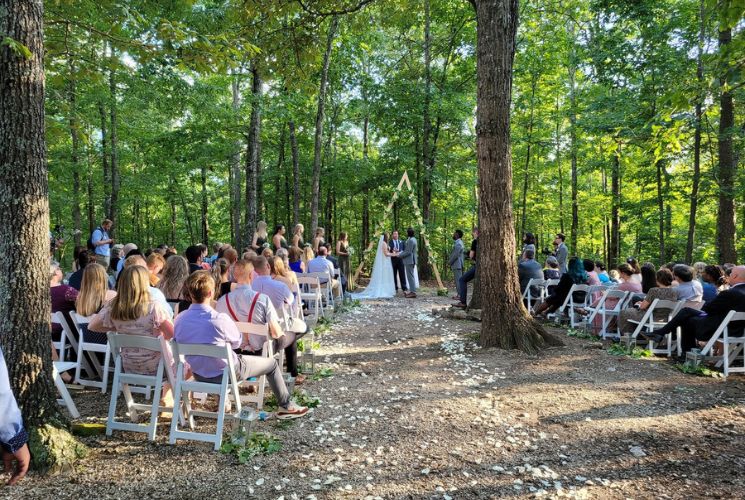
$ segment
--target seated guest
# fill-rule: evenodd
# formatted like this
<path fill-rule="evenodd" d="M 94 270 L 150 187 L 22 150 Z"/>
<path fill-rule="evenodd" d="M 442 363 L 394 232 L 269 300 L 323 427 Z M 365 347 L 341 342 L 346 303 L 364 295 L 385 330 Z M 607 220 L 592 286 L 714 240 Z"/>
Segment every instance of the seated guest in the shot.
<path fill-rule="evenodd" d="M 609 283 L 613 282 L 612 281 L 606 269 L 605 264 L 601 261 L 595 261 L 595 270 L 601 283 L 602 284 Z"/>
<path fill-rule="evenodd" d="M 622 291 L 626 291 L 632 294 L 642 292 L 641 279 L 633 278 L 636 274 L 635 269 L 630 265 L 626 263 L 618 266 L 617 270 L 619 274 L 619 280 L 620 282 L 616 289 Z"/>
<path fill-rule="evenodd" d="M 291 290 L 296 290 L 298 283 L 296 273 L 288 267 L 287 251 L 282 248 L 272 262 L 272 278 L 284 283 Z"/>
<path fill-rule="evenodd" d="M 221 258 L 216 260 L 212 269 L 212 274 L 213 278 L 216 282 L 216 288 L 217 292 L 213 298 L 216 300 L 230 292 L 233 288 L 234 283 L 231 282 L 228 278 L 228 264 L 227 259 Z"/>
<path fill-rule="evenodd" d="M 189 269 L 190 273 L 198 271 L 203 269 L 201 265 L 202 261 L 202 249 L 196 245 L 192 245 L 187 248 L 185 252 L 185 256 L 189 264 Z"/>
<path fill-rule="evenodd" d="M 332 262 L 326 258 L 328 250 L 321 244 L 318 249 L 318 256 L 311 260 L 307 264 L 307 273 L 315 273 L 328 272 L 331 279 L 331 283 L 333 294 L 337 296 L 341 296 L 341 291 L 339 282 L 335 279 L 333 279 L 334 273 L 334 267 Z M 322 277 L 319 280 L 321 284 L 328 283 L 329 279 Z"/>
<path fill-rule="evenodd" d="M 715 298 L 717 294 L 727 281 L 722 268 L 717 265 L 706 265 L 701 274 L 701 280 L 703 292 L 703 298 L 704 302 L 709 302 Z"/>
<path fill-rule="evenodd" d="M 235 248 L 229 247 L 231 248 L 226 249 L 223 256 L 228 262 L 228 276 L 231 281 L 234 281 L 233 272 L 233 268 L 235 264 L 238 260 L 238 252 Z"/>
<path fill-rule="evenodd" d="M 631 276 L 631 281 L 637 282 L 637 283 L 641 284 L 642 275 L 641 274 L 641 270 L 638 263 L 636 259 L 632 257 L 628 257 L 626 262 L 631 268 L 633 272 Z"/>
<path fill-rule="evenodd" d="M 110 263 L 106 273 L 111 272 L 116 273 L 116 269 L 118 268 L 118 262 L 123 259 L 124 255 L 123 254 L 123 249 L 124 245 L 119 243 L 112 246 L 111 249 L 111 254 Z"/>
<path fill-rule="evenodd" d="M 701 302 L 703 299 L 703 288 L 701 284 L 698 280 L 693 280 L 693 273 L 692 268 L 684 264 L 678 264 L 673 269 L 673 274 L 678 284 L 676 288 L 678 299 L 689 302 Z"/>
<path fill-rule="evenodd" d="M 83 276 L 81 288 L 76 301 L 76 311 L 80 316 L 89 317 L 95 315 L 117 295 L 116 291 L 108 289 L 108 276 L 103 266 L 96 263 L 91 263 L 86 266 Z M 108 340 L 105 333 L 92 332 L 88 332 L 87 326 L 82 324 L 80 333 L 85 336 L 85 341 L 106 344 Z"/>
<path fill-rule="evenodd" d="M 164 294 L 159 289 L 149 285 L 149 277 L 148 279 L 148 290 L 152 301 L 161 305 L 165 309 L 167 317 L 171 320 L 173 317 L 173 311 L 168 303 Z M 124 269 L 131 267 L 142 267 L 147 271 L 146 261 L 142 255 L 134 255 L 126 258 L 124 265 Z M 119 291 L 118 284 L 117 286 L 117 291 Z"/>
<path fill-rule="evenodd" d="M 534 311 L 536 316 L 550 313 L 561 307 L 574 284 L 587 284 L 588 277 L 584 269 L 583 262 L 575 256 L 570 258 L 568 265 L 568 271 L 564 273 L 555 289 L 539 307 Z M 578 295 L 574 300 L 581 300 Z"/>
<path fill-rule="evenodd" d="M 520 285 L 521 293 L 524 293 L 527 286 L 531 279 L 544 279 L 541 266 L 535 259 L 535 251 L 529 248 L 523 251 L 522 259 L 518 265 L 518 274 Z M 531 294 L 534 298 L 540 295 L 540 290 L 536 287 L 532 287 Z"/>
<path fill-rule="evenodd" d="M 649 289 L 645 299 L 638 303 L 621 311 L 620 316 L 620 332 L 632 333 L 638 325 L 629 321 L 631 320 L 640 321 L 649 307 L 655 299 L 673 301 L 677 301 L 677 291 L 672 286 L 673 277 L 672 272 L 665 268 L 661 268 L 656 274 L 656 287 Z M 653 320 L 658 321 L 666 319 L 670 311 L 662 309 L 653 313 Z"/>
<path fill-rule="evenodd" d="M 149 290 L 149 275 L 146 266 L 131 264 L 125 266 L 120 275 L 117 295 L 98 313 L 91 319 L 87 329 L 96 332 L 106 332 L 111 331 L 131 335 L 137 335 L 149 337 L 162 337 L 166 340 L 173 338 L 173 325 L 169 314 L 170 308 L 152 300 Z M 146 375 L 156 374 L 161 357 L 159 352 L 136 348 L 122 349 L 122 367 L 125 372 Z M 174 370 L 173 359 L 164 360 L 167 369 Z M 170 391 L 170 387 L 165 384 L 163 390 L 164 400 Z"/>
<path fill-rule="evenodd" d="M 732 310 L 745 313 L 745 266 L 737 266 L 732 269 L 730 277 L 731 288 L 721 292 L 711 301 L 703 305 L 701 310 L 693 308 L 684 308 L 662 328 L 654 332 L 650 337 L 659 342 L 666 334 L 676 332 L 679 326 L 681 330 L 681 342 L 683 353 L 687 352 L 696 347 L 696 341 L 704 342 L 708 341 L 718 328 L 726 315 Z M 743 334 L 743 322 L 730 323 L 729 332 L 731 336 L 738 336 Z"/>
<path fill-rule="evenodd" d="M 166 264 L 163 270 L 161 279 L 158 284 L 158 288 L 163 294 L 168 302 L 176 302 L 184 299 L 184 285 L 189 274 L 189 268 L 188 263 L 183 256 L 175 255 L 166 260 Z"/>
<path fill-rule="evenodd" d="M 73 258 L 72 269 L 73 273 L 79 270 L 78 263 L 78 258 L 81 252 L 88 252 L 88 250 L 86 246 L 82 246 L 80 245 L 75 247 L 73 251 Z"/>
<path fill-rule="evenodd" d="M 654 264 L 648 262 L 643 264 L 641 268 L 641 274 L 642 278 L 641 282 L 642 288 L 642 293 L 646 294 L 651 289 L 655 287 L 657 283 L 656 278 L 656 270 Z"/>
<path fill-rule="evenodd" d="M 546 258 L 545 265 L 546 266 L 543 270 L 543 276 L 545 280 L 556 279 L 560 279 L 561 275 L 559 270 L 559 266 L 558 261 L 555 256 L 551 255 Z"/>
<path fill-rule="evenodd" d="M 595 270 L 595 262 L 591 259 L 583 259 L 583 266 L 588 276 L 587 284 L 591 286 L 596 286 L 601 284 L 600 280 Z M 601 298 L 603 294 L 602 290 L 593 293 L 593 302 Z"/>
<path fill-rule="evenodd" d="M 156 288 L 161 278 L 160 276 L 162 271 L 165 266 L 165 259 L 159 253 L 153 252 L 147 257 L 146 262 L 147 267 L 150 274 L 150 285 Z"/>
<path fill-rule="evenodd" d="M 262 250 L 261 255 L 267 259 L 267 260 L 272 259 L 273 259 L 274 255 L 274 253 L 271 248 L 267 247 Z"/>
<path fill-rule="evenodd" d="M 620 274 L 617 269 L 611 269 L 608 273 L 609 276 L 611 280 L 611 282 L 616 283 L 620 283 L 621 278 Z"/>
<path fill-rule="evenodd" d="M 703 283 L 703 273 L 707 265 L 705 262 L 703 262 L 699 261 L 699 262 L 694 263 L 692 267 L 694 276 L 694 279 L 697 279 Z"/>
<path fill-rule="evenodd" d="M 201 251 L 201 261 L 200 265 L 203 270 L 211 270 L 211 264 L 208 260 L 209 249 L 206 245 L 202 244 L 197 245 Z"/>
<path fill-rule="evenodd" d="M 289 267 L 293 272 L 298 273 L 304 273 L 305 265 L 303 261 L 303 251 L 299 248 L 294 246 L 289 249 L 288 261 L 289 259 Z"/>
<path fill-rule="evenodd" d="M 218 346 L 229 345 L 233 349 L 244 348 L 251 343 L 251 339 L 245 340 L 230 316 L 212 308 L 209 303 L 214 290 L 214 281 L 208 272 L 203 271 L 191 274 L 186 285 L 193 302 L 191 306 L 178 317 L 175 328 L 175 340 L 180 343 L 217 345 Z M 292 402 L 276 359 L 259 356 L 237 355 L 230 351 L 239 382 L 265 374 L 279 405 L 277 417 L 281 419 L 297 418 L 306 414 L 308 409 Z M 226 307 L 227 302 L 231 296 L 231 308 L 238 314 L 237 307 L 249 309 L 255 297 L 259 296 L 255 303 L 253 316 L 263 315 L 263 321 L 270 323 L 270 332 L 279 326 L 271 315 L 273 309 L 268 299 L 261 300 L 261 297 L 244 284 L 250 272 L 248 261 L 239 261 L 235 270 L 244 283 L 235 290 L 218 301 L 218 307 Z M 195 356 L 191 356 L 187 359 L 196 380 L 207 382 L 220 383 L 227 361 Z M 254 323 L 259 323 L 258 319 L 252 318 Z"/>
<path fill-rule="evenodd" d="M 12 486 L 18 483 L 26 475 L 31 461 L 31 457 L 28 445 L 29 436 L 24 426 L 22 415 L 11 389 L 8 371 L 2 350 L 0 350 L 0 406 L 1 410 L 0 415 L 0 448 L 2 452 L 4 463 L 4 471 L 11 474 L 7 485 Z M 15 470 L 11 470 L 13 460 L 17 462 Z"/>
<path fill-rule="evenodd" d="M 632 278 L 634 271 L 630 265 L 623 263 L 618 268 L 621 278 L 621 282 L 616 289 L 620 291 L 630 292 L 630 294 L 641 293 L 641 283 L 636 281 Z M 603 324 L 603 319 L 601 315 L 596 315 L 593 321 L 593 332 L 598 333 L 602 330 Z M 603 305 L 604 309 L 612 309 L 618 304 L 618 299 L 610 297 L 606 299 Z M 595 297 L 590 307 L 597 307 L 602 297 Z M 586 314 L 588 311 L 584 309 L 579 309 L 580 314 Z M 615 324 L 615 318 L 608 324 L 611 325 Z"/>
<path fill-rule="evenodd" d="M 63 279 L 63 273 L 58 263 L 52 262 L 50 266 L 50 284 L 51 306 L 52 313 L 58 312 L 62 312 L 69 323 L 71 321 L 69 313 L 75 310 L 75 304 L 78 294 L 78 290 L 62 283 Z M 51 326 L 52 340 L 57 341 L 60 339 L 62 331 L 62 325 L 53 322 Z"/>
<path fill-rule="evenodd" d="M 133 243 L 128 243 L 123 246 L 121 251 L 119 255 L 119 259 L 117 263 L 116 273 L 117 279 L 119 274 L 123 268 L 124 262 L 131 252 L 139 250 L 138 249 L 137 245 Z"/>
<path fill-rule="evenodd" d="M 332 255 L 332 245 L 330 241 L 326 241 L 323 245 L 326 249 L 326 259 L 330 261 L 333 265 L 334 269 L 339 271 L 339 280 L 341 285 L 342 291 L 346 291 L 347 281 L 347 277 L 342 271 L 338 258 Z"/>
<path fill-rule="evenodd" d="M 304 271 L 302 272 L 309 272 L 308 269 L 308 262 L 309 262 L 315 258 L 315 254 L 312 248 L 311 247 L 306 245 L 303 249 L 303 254 L 302 259 L 304 266 Z"/>
<path fill-rule="evenodd" d="M 220 250 L 224 245 L 223 243 L 219 242 L 215 242 L 212 247 L 213 251 L 212 255 L 203 260 L 211 265 L 214 265 L 215 261 L 219 258 L 218 254 Z"/>
<path fill-rule="evenodd" d="M 68 279 L 68 285 L 78 290 L 80 290 L 83 277 L 84 269 L 89 263 L 96 263 L 96 256 L 84 250 L 78 254 L 77 263 L 77 271 L 73 272 Z"/>

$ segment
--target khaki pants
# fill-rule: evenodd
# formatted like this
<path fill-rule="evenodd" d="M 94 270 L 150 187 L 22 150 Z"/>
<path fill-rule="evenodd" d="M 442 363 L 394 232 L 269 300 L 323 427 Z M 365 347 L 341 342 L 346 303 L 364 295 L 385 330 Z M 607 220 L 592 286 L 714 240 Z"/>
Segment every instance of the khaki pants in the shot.
<path fill-rule="evenodd" d="M 96 262 L 104 267 L 107 272 L 108 272 L 110 260 L 110 256 L 100 255 L 96 254 Z"/>

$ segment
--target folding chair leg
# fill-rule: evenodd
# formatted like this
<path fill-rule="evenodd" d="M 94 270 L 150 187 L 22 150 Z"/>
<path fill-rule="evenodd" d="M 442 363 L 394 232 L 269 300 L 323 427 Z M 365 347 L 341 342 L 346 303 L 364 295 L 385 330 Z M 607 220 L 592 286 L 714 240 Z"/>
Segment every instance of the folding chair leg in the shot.
<path fill-rule="evenodd" d="M 128 384 L 122 384 L 122 391 L 124 395 L 126 403 L 129 416 L 131 420 L 136 420 L 138 415 L 135 406 L 134 408 L 134 403 L 130 389 Z"/>
<path fill-rule="evenodd" d="M 109 412 L 107 422 L 106 435 L 111 436 L 113 432 L 111 425 L 115 419 L 115 415 L 118 398 L 121 389 L 119 379 L 119 369 L 116 369 L 115 371 L 113 383 L 112 388 L 112 394 L 109 407 Z"/>
<path fill-rule="evenodd" d="M 178 409 L 180 414 L 182 395 L 181 386 L 180 382 L 181 378 L 181 367 L 179 367 L 177 377 L 176 385 L 173 389 L 174 393 L 174 412 Z M 170 428 L 169 439 L 169 444 L 176 444 L 176 439 L 175 435 L 178 425 L 179 419 L 172 417 Z M 189 413 L 189 422 L 192 429 L 193 429 L 193 418 Z M 188 393 L 187 395 L 187 402 L 188 400 Z"/>
<path fill-rule="evenodd" d="M 53 364 L 53 376 L 55 384 L 60 395 L 72 417 L 76 419 L 80 417 L 79 413 L 74 402 L 71 397 L 56 367 Z"/>
<path fill-rule="evenodd" d="M 104 393 L 106 392 L 108 384 L 109 371 L 109 367 L 111 354 L 110 348 L 107 344 L 107 348 L 105 353 L 103 369 L 102 380 L 102 385 L 101 392 Z"/>

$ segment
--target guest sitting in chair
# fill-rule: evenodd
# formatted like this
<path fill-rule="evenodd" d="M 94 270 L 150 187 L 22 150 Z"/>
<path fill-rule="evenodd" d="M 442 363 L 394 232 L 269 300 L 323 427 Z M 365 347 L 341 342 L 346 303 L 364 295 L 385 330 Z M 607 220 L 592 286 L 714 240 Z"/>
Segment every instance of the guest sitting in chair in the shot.
<path fill-rule="evenodd" d="M 649 307 L 655 299 L 673 301 L 677 301 L 677 291 L 672 287 L 673 275 L 667 268 L 661 268 L 656 274 L 656 279 L 657 287 L 649 289 L 645 299 L 631 307 L 626 308 L 620 312 L 619 320 L 621 333 L 631 333 L 637 327 L 637 323 L 631 323 L 630 320 L 640 321 Z M 658 321 L 668 317 L 669 311 L 665 310 L 661 310 L 654 313 L 653 320 Z"/>
<path fill-rule="evenodd" d="M 570 290 L 574 284 L 587 284 L 588 278 L 582 260 L 575 256 L 570 258 L 567 272 L 563 274 L 553 293 L 537 308 L 534 314 L 537 316 L 547 314 L 556 311 L 565 301 Z M 578 296 L 575 300 L 579 300 Z"/>
<path fill-rule="evenodd" d="M 689 302 L 701 302 L 703 299 L 703 287 L 699 281 L 693 279 L 693 270 L 688 266 L 683 264 L 679 264 L 673 267 L 673 274 L 678 283 L 676 290 L 678 294 L 678 300 L 681 300 Z"/>

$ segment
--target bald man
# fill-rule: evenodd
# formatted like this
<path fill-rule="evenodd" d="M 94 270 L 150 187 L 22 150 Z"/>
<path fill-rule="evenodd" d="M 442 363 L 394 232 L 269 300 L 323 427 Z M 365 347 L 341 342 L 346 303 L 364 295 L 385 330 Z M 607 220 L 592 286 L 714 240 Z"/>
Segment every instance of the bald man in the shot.
<path fill-rule="evenodd" d="M 730 310 L 745 312 L 745 266 L 737 266 L 732 269 L 729 280 L 730 288 L 721 292 L 713 299 L 704 305 L 701 310 L 690 308 L 684 308 L 661 329 L 656 331 L 652 337 L 659 341 L 668 333 L 675 332 L 677 328 L 681 326 L 682 338 L 682 348 L 684 353 L 696 347 L 697 341 L 705 342 L 710 339 Z M 730 335 L 736 336 L 742 334 L 744 322 L 732 322 L 730 326 Z"/>

